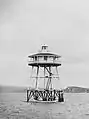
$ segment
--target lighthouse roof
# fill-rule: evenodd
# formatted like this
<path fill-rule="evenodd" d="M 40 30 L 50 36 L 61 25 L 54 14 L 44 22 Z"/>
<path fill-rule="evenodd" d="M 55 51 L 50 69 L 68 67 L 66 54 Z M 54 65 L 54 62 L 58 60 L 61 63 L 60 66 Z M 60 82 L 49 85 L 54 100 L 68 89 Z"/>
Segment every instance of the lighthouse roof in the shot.
<path fill-rule="evenodd" d="M 27 56 L 29 57 L 42 56 L 49 56 L 58 57 L 62 57 L 58 55 L 50 52 L 38 52 L 40 53 L 35 53 L 31 55 Z"/>
<path fill-rule="evenodd" d="M 62 56 L 60 56 L 55 53 L 49 52 L 48 49 L 48 45 L 45 45 L 45 44 L 41 46 L 41 50 L 37 53 L 34 53 L 34 54 L 27 56 L 32 58 L 34 57 L 37 56 L 50 56 L 58 58 L 60 57 Z"/>

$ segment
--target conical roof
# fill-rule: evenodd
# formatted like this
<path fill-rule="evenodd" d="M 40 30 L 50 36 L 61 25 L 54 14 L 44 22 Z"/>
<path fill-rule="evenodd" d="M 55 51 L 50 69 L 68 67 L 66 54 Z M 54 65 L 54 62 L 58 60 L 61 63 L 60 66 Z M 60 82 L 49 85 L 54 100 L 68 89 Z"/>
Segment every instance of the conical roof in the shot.
<path fill-rule="evenodd" d="M 58 58 L 60 57 L 62 56 L 60 56 L 55 53 L 49 51 L 48 49 L 48 45 L 43 45 L 42 44 L 41 49 L 38 53 L 34 53 L 34 54 L 27 56 L 29 57 L 42 56 L 50 56 Z"/>

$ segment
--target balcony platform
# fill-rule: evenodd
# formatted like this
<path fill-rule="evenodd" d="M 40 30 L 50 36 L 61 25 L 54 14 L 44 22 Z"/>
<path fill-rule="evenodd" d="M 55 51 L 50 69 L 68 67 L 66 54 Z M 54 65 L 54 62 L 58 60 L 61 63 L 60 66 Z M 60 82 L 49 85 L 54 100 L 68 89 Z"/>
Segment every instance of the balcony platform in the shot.
<path fill-rule="evenodd" d="M 53 67 L 57 66 L 61 66 L 61 64 L 59 63 L 28 63 L 29 66 L 38 66 L 42 67 L 47 66 L 45 67 L 53 66 Z"/>
<path fill-rule="evenodd" d="M 54 66 L 61 66 L 61 62 L 59 61 L 29 61 L 28 64 L 30 66 L 40 66 L 42 67 L 47 66 L 45 67 Z"/>

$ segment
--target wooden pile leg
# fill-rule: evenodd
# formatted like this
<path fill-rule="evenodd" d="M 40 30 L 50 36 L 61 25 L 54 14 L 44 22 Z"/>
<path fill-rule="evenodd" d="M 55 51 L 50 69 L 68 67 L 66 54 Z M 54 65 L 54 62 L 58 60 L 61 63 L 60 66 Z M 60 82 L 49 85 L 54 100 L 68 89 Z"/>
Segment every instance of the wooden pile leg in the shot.
<path fill-rule="evenodd" d="M 58 91 L 58 102 L 64 102 L 63 91 Z"/>
<path fill-rule="evenodd" d="M 27 90 L 27 102 L 29 102 L 29 90 Z"/>

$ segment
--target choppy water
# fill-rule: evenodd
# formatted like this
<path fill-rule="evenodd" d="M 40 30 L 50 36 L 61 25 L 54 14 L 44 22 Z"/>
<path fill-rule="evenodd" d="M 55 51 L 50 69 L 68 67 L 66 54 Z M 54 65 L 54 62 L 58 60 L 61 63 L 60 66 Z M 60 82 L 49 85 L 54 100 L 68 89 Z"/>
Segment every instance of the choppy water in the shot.
<path fill-rule="evenodd" d="M 0 119 L 89 119 L 89 94 L 85 93 L 86 94 L 65 94 L 65 103 L 56 103 L 50 104 L 34 103 L 27 103 L 25 102 L 26 98 L 26 94 L 24 93 L 1 93 L 0 96 Z"/>

